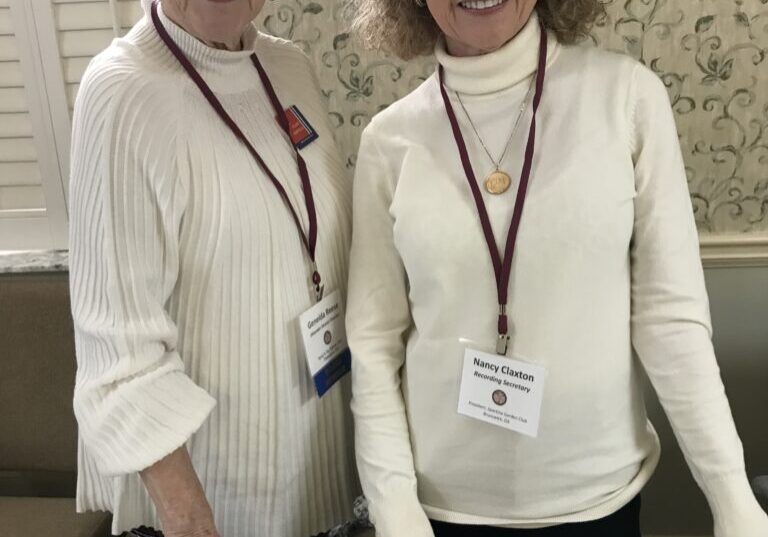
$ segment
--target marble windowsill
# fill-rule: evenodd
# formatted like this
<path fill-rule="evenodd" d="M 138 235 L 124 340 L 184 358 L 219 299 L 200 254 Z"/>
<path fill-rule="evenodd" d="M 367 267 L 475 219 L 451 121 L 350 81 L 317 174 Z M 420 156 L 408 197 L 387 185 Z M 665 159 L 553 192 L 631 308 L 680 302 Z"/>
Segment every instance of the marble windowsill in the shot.
<path fill-rule="evenodd" d="M 768 233 L 747 233 L 738 235 L 716 235 L 702 234 L 700 238 L 702 259 L 705 268 L 731 267 L 768 267 Z M 69 267 L 69 256 L 67 250 L 44 250 L 14 251 L 0 250 L 0 273 L 67 272 Z"/>
<path fill-rule="evenodd" d="M 64 250 L 45 250 L 23 251 L 0 251 L 0 274 L 21 273 L 60 272 L 64 272 L 68 271 L 68 251 Z"/>

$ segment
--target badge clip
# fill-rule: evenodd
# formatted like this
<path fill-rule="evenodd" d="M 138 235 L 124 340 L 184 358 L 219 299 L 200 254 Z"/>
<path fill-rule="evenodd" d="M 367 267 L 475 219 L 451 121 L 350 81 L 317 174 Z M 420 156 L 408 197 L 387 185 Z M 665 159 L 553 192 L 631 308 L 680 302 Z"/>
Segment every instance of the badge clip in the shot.
<path fill-rule="evenodd" d="M 313 260 L 312 267 L 313 271 L 312 278 L 312 282 L 314 285 L 316 301 L 319 303 L 323 298 L 324 294 L 324 284 L 321 284 L 322 281 L 315 262 Z"/>
<path fill-rule="evenodd" d="M 508 335 L 504 334 L 499 334 L 496 347 L 496 353 L 502 356 L 506 355 L 508 348 L 509 339 L 510 339 Z"/>
<path fill-rule="evenodd" d="M 508 321 L 506 309 L 506 304 L 500 304 L 499 307 L 498 330 L 498 338 L 496 346 L 496 352 L 498 355 L 505 356 L 507 352 L 509 340 L 508 331 Z"/>

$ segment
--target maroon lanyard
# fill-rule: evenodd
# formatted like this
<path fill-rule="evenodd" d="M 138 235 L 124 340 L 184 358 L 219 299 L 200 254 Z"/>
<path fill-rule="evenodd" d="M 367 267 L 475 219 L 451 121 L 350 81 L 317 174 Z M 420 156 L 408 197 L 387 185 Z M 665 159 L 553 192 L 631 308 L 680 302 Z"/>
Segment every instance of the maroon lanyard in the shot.
<path fill-rule="evenodd" d="M 295 145 L 290 142 L 295 153 L 309 222 L 309 233 L 305 234 L 297 212 L 293 206 L 283 186 L 278 180 L 255 148 L 232 118 L 226 111 L 211 89 L 168 33 L 159 18 L 157 10 L 158 0 L 154 0 L 151 6 L 151 17 L 157 32 L 167 47 L 174 55 L 215 111 L 238 139 L 244 144 L 269 179 L 284 201 L 290 211 L 299 234 L 312 262 L 313 271 L 312 278 L 317 300 L 321 301 L 323 294 L 320 275 L 317 269 L 315 257 L 318 229 L 318 224 L 313 195 L 307 167 L 305 162 Z M 250 58 L 257 71 L 277 116 L 279 125 L 291 141 L 287 115 L 279 100 L 267 75 L 254 52 Z"/>
<path fill-rule="evenodd" d="M 472 192 L 492 262 L 496 281 L 499 306 L 498 325 L 498 338 L 496 352 L 501 355 L 506 354 L 509 339 L 508 332 L 508 319 L 506 309 L 508 301 L 508 289 L 513 255 L 530 177 L 534 153 L 536 129 L 536 115 L 543 93 L 546 65 L 548 42 L 546 30 L 542 25 L 539 50 L 538 67 L 536 75 L 536 88 L 533 103 L 533 117 L 531 122 L 525 154 L 525 158 L 512 218 L 507 237 L 503 260 L 500 254 L 482 195 L 474 174 L 462 134 L 444 84 L 444 68 L 439 66 L 439 77 L 441 93 L 468 183 Z"/>

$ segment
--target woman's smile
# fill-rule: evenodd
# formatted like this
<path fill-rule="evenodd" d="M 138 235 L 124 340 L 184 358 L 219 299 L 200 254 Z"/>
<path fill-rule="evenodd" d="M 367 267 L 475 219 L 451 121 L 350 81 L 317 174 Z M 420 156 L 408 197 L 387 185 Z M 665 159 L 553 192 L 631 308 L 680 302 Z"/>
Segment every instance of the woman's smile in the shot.
<path fill-rule="evenodd" d="M 459 9 L 463 12 L 473 16 L 485 16 L 494 14 L 504 9 L 505 5 L 509 3 L 509 0 L 462 0 L 457 5 Z"/>
<path fill-rule="evenodd" d="M 494 51 L 509 41 L 519 32 L 529 19 L 536 5 L 537 0 L 426 0 L 427 7 L 436 24 L 440 27 L 447 43 L 449 52 L 456 56 L 475 56 Z"/>

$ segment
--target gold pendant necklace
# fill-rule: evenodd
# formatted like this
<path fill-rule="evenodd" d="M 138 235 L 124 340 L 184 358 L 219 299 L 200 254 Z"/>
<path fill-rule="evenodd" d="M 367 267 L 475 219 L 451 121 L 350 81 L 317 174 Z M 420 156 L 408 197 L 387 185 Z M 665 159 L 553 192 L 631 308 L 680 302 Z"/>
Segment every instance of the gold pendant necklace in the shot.
<path fill-rule="evenodd" d="M 499 160 L 495 160 L 486 146 L 464 104 L 458 92 L 456 92 L 457 99 L 467 118 L 476 136 L 488 157 L 494 165 L 494 170 L 485 178 L 484 185 L 488 193 L 495 195 L 499 195 L 504 193 L 510 188 L 512 181 L 510 175 L 501 169 L 501 164 L 509 149 L 510 143 L 518 129 L 522 117 L 528 104 L 532 91 L 534 88 L 535 77 L 534 75 L 527 93 L 522 103 L 515 123 Z"/>
<path fill-rule="evenodd" d="M 508 190 L 511 185 L 511 177 L 506 173 L 498 169 L 497 169 L 487 177 L 484 184 L 486 189 L 489 193 L 497 195 L 502 194 Z"/>

